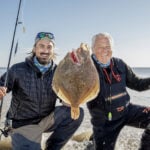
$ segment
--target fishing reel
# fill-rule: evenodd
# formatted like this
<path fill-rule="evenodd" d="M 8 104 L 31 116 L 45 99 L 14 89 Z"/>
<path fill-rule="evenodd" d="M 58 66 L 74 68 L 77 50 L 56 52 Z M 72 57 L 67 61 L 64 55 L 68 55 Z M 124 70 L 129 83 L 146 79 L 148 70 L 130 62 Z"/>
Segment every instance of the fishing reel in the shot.
<path fill-rule="evenodd" d="M 0 133 L 1 131 L 0 138 L 1 139 L 2 134 L 4 137 L 8 137 L 10 132 L 12 131 L 12 120 L 6 120 L 4 129 L 1 129 L 0 127 Z"/>
<path fill-rule="evenodd" d="M 1 133 L 0 137 L 1 135 L 2 137 L 2 135 L 6 137 L 10 136 L 9 135 L 9 131 L 10 133 L 11 129 L 7 127 L 3 128 L 5 129 L 0 129 Z"/>

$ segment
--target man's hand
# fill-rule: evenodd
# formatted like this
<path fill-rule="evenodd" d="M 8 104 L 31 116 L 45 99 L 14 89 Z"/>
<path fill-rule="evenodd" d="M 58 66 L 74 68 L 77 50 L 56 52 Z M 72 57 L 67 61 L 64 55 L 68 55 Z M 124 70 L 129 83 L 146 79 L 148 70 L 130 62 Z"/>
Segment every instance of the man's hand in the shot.
<path fill-rule="evenodd" d="M 6 95 L 6 91 L 8 89 L 5 87 L 0 87 L 0 100 Z"/>
<path fill-rule="evenodd" d="M 143 112 L 146 113 L 150 112 L 150 107 L 148 107 L 144 109 Z"/>

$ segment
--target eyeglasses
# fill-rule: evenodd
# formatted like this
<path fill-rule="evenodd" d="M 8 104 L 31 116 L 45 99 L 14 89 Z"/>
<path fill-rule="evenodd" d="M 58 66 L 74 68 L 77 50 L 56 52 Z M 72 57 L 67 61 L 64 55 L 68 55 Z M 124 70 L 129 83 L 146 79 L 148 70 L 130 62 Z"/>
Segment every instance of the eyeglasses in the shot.
<path fill-rule="evenodd" d="M 41 39 L 46 37 L 52 40 L 53 39 L 55 39 L 54 34 L 49 32 L 39 32 L 36 37 L 36 39 Z"/>

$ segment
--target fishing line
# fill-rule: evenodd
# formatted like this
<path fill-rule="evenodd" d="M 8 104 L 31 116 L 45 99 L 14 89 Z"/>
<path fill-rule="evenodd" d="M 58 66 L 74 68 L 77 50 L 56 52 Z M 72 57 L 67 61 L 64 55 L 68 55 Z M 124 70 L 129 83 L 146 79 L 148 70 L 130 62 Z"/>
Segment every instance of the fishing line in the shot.
<path fill-rule="evenodd" d="M 7 87 L 8 78 L 8 74 L 10 66 L 10 64 L 12 56 L 13 49 L 15 38 L 17 27 L 18 23 L 19 24 L 18 20 L 20 12 L 20 11 L 22 0 L 20 0 L 19 3 L 17 14 L 17 16 L 14 29 L 12 41 L 10 51 L 8 62 L 6 73 L 5 77 L 4 86 L 5 87 Z M 0 102 L 0 123 L 1 121 L 2 111 L 3 101 L 3 97 L 2 100 Z M 16 47 L 18 47 L 18 44 L 16 44 Z M 16 50 L 15 50 L 16 52 L 18 51 Z M 1 140 L 1 135 L 0 138 Z"/>
<path fill-rule="evenodd" d="M 26 31 L 25 25 L 24 22 L 24 7 L 23 6 L 25 5 L 25 1 L 23 1 L 22 4 L 21 14 L 22 26 L 22 30 L 24 34 Z"/>

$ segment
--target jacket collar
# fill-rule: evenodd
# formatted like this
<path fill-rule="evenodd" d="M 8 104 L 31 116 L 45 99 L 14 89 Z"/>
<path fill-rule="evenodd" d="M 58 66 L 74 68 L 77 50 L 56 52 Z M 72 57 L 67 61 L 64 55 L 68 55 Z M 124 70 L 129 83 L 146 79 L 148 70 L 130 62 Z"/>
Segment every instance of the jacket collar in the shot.
<path fill-rule="evenodd" d="M 34 59 L 33 61 L 34 57 L 32 56 L 28 56 L 30 57 L 26 57 L 25 61 L 35 72 L 40 73 L 41 73 L 37 66 L 34 64 Z M 56 65 L 52 59 L 51 64 L 51 66 L 45 73 L 49 72 L 50 70 L 54 70 L 56 66 Z"/>

